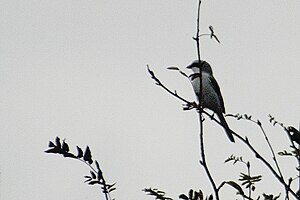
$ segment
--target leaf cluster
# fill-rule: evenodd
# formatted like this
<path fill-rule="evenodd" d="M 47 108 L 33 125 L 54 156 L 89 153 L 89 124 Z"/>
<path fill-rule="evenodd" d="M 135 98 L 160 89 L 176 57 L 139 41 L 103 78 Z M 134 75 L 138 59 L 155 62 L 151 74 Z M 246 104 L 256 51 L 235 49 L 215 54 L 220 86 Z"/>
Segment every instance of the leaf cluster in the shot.
<path fill-rule="evenodd" d="M 97 160 L 93 160 L 91 151 L 88 145 L 83 152 L 82 147 L 76 146 L 77 151 L 76 154 L 70 152 L 69 146 L 66 142 L 65 139 L 61 141 L 60 137 L 56 137 L 55 142 L 49 141 L 49 146 L 48 144 L 49 149 L 45 150 L 45 153 L 50 153 L 63 155 L 61 156 L 68 158 L 76 159 L 84 163 L 89 166 L 90 170 L 90 174 L 83 177 L 87 180 L 84 182 L 90 185 L 100 185 L 103 193 L 105 194 L 106 198 L 107 200 L 108 198 L 108 194 L 116 189 L 115 187 L 114 187 L 116 183 L 112 184 L 107 184 L 104 178 L 103 173 Z M 94 164 L 95 167 L 93 167 L 93 162 Z"/>
<path fill-rule="evenodd" d="M 154 199 L 161 200 L 173 200 L 172 198 L 164 196 L 167 194 L 165 192 L 155 188 L 151 189 L 153 188 L 145 188 L 141 191 L 143 191 L 147 193 L 147 195 L 153 196 L 156 198 Z"/>
<path fill-rule="evenodd" d="M 204 200 L 204 195 L 202 191 L 201 190 L 197 191 L 195 191 L 192 189 L 190 189 L 187 195 L 185 194 L 180 194 L 179 197 L 180 199 L 187 200 Z M 205 200 L 213 200 L 213 195 L 211 194 L 207 197 L 205 197 Z"/>

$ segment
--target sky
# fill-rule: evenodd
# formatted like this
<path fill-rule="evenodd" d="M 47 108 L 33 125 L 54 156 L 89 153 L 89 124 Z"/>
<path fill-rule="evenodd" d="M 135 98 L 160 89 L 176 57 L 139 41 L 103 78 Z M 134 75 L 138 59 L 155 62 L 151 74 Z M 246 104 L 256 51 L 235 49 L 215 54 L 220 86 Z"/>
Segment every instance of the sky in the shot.
<path fill-rule="evenodd" d="M 112 196 L 116 199 L 155 199 L 142 192 L 143 188 L 159 188 L 175 199 L 182 193 L 187 193 L 190 188 L 201 189 L 207 194 L 213 192 L 199 163 L 199 125 L 195 110 L 183 111 L 181 102 L 154 84 L 147 71 L 147 64 L 165 85 L 192 102 L 195 98 L 190 82 L 176 72 L 167 70 L 167 66 L 177 66 L 188 74 L 185 67 L 197 59 L 196 44 L 192 38 L 196 33 L 197 1 L 173 0 L 156 1 L 136 0 L 127 1 L 83 0 L 0 0 L 0 143 L 0 196 L 0 200 L 41 199 L 104 199 L 99 188 L 85 185 L 83 176 L 89 173 L 88 167 L 77 161 L 63 158 L 58 155 L 44 153 L 48 146 L 48 142 L 58 136 L 69 143 L 71 151 L 75 152 L 77 145 L 83 147 L 89 145 L 94 159 L 98 160 L 108 182 L 117 184 Z M 201 7 L 201 33 L 209 33 L 208 27 L 212 25 L 221 42 L 220 44 L 207 37 L 201 37 L 201 57 L 210 63 L 221 88 L 227 113 L 246 113 L 261 121 L 276 151 L 288 149 L 289 141 L 280 127 L 272 127 L 267 120 L 269 114 L 287 125 L 299 127 L 300 99 L 299 87 L 300 61 L 299 32 L 300 2 L 295 0 L 285 1 L 264 0 L 240 1 L 203 0 Z M 238 180 L 240 171 L 245 172 L 245 167 L 241 165 L 224 164 L 224 160 L 232 154 L 250 161 L 253 174 L 263 174 L 263 182 L 257 185 L 256 196 L 263 192 L 274 193 L 283 189 L 259 161 L 240 142 L 230 143 L 221 127 L 206 118 L 204 125 L 207 160 L 215 179 L 219 183 L 223 180 Z M 256 126 L 248 122 L 227 118 L 228 124 L 235 131 L 248 138 L 262 154 L 272 162 L 271 155 L 262 134 Z M 296 163 L 287 158 L 277 158 L 287 178 L 296 174 L 294 170 Z M 235 191 L 227 186 L 221 193 L 221 198 L 228 199 L 235 195 Z"/>

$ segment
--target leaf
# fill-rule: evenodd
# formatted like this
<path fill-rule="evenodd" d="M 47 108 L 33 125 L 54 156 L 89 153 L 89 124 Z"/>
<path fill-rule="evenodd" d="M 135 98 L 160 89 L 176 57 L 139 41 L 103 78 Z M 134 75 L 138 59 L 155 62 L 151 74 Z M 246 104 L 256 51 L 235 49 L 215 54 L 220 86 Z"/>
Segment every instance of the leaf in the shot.
<path fill-rule="evenodd" d="M 213 198 L 212 193 L 208 198 L 208 200 L 213 200 Z"/>
<path fill-rule="evenodd" d="M 60 153 L 60 149 L 59 149 L 55 147 L 56 148 L 49 149 L 44 152 L 47 153 L 56 153 L 54 154 Z"/>
<path fill-rule="evenodd" d="M 111 192 L 117 189 L 115 188 L 111 188 L 111 190 L 110 188 L 108 192 Z"/>
<path fill-rule="evenodd" d="M 62 147 L 63 151 L 68 152 L 69 151 L 69 147 L 67 143 L 66 144 L 65 140 L 63 140 Z"/>
<path fill-rule="evenodd" d="M 56 147 L 54 143 L 51 141 L 49 141 L 49 143 L 48 147 Z"/>
<path fill-rule="evenodd" d="M 84 181 L 85 183 L 91 181 L 93 179 L 89 176 L 85 176 L 83 177 L 87 179 Z"/>
<path fill-rule="evenodd" d="M 260 127 L 262 125 L 260 121 L 258 120 L 257 119 L 257 123 Z"/>
<path fill-rule="evenodd" d="M 173 199 L 165 196 L 165 192 L 161 191 L 157 189 L 148 188 L 150 189 L 145 188 L 145 189 L 142 190 L 148 194 L 146 195 L 151 195 L 156 197 L 156 199 L 163 200 L 171 200 Z M 102 190 L 105 191 L 105 188 Z"/>
<path fill-rule="evenodd" d="M 280 196 L 282 194 L 278 193 L 280 194 L 274 197 L 274 195 L 272 194 L 268 194 L 270 195 L 263 193 L 263 195 L 265 199 L 266 200 L 277 200 Z"/>
<path fill-rule="evenodd" d="M 89 148 L 89 146 L 87 146 L 85 151 L 83 159 L 85 160 L 83 161 L 86 161 L 90 164 L 94 163 L 93 162 L 91 152 Z"/>
<path fill-rule="evenodd" d="M 114 183 L 110 185 L 107 185 L 107 189 L 110 189 L 116 185 L 116 183 Z"/>
<path fill-rule="evenodd" d="M 94 179 L 96 179 L 96 174 L 92 171 L 90 171 L 91 177 Z"/>
<path fill-rule="evenodd" d="M 97 177 L 98 181 L 100 181 L 104 179 L 103 176 L 101 169 L 99 172 L 98 170 Z"/>
<path fill-rule="evenodd" d="M 204 195 L 203 194 L 203 193 L 200 189 L 199 191 L 199 199 L 202 200 L 203 200 Z"/>
<path fill-rule="evenodd" d="M 100 182 L 98 181 L 91 181 L 87 184 L 91 185 L 100 184 Z"/>
<path fill-rule="evenodd" d="M 60 138 L 58 137 L 56 137 L 56 144 L 57 148 L 61 149 L 61 147 Z"/>
<path fill-rule="evenodd" d="M 167 69 L 171 70 L 175 70 L 179 71 L 179 68 L 174 66 L 170 66 L 172 67 L 167 67 Z"/>
<path fill-rule="evenodd" d="M 194 195 L 193 200 L 198 200 L 199 197 L 200 199 L 200 194 L 196 191 L 194 191 Z"/>
<path fill-rule="evenodd" d="M 240 186 L 240 185 L 233 181 L 228 181 L 225 183 L 229 185 L 238 191 L 238 194 L 244 195 L 244 193 L 241 187 Z"/>
<path fill-rule="evenodd" d="M 82 158 L 83 156 L 83 152 L 81 148 L 77 146 L 76 145 L 77 149 L 77 153 L 78 152 L 77 154 L 77 158 Z"/>
<path fill-rule="evenodd" d="M 95 160 L 95 164 L 98 170 L 99 171 L 100 171 L 100 167 L 98 162 L 99 161 Z"/>
<path fill-rule="evenodd" d="M 181 194 L 180 196 L 179 194 L 179 198 L 185 200 L 189 200 L 189 199 L 185 194 Z"/>
<path fill-rule="evenodd" d="M 193 189 L 190 189 L 189 192 L 189 199 L 193 199 Z"/>
<path fill-rule="evenodd" d="M 285 150 L 281 152 L 278 152 L 278 155 L 283 156 L 292 156 L 293 154 L 289 152 L 288 152 Z"/>

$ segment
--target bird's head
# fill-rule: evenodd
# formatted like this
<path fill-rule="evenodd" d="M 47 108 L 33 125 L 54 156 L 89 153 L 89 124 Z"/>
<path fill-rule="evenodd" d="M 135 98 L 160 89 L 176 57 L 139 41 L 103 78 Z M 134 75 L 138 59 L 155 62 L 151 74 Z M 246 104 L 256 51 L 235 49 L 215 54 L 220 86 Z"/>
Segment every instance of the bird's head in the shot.
<path fill-rule="evenodd" d="M 194 73 L 199 73 L 200 71 L 200 67 L 202 68 L 202 72 L 204 72 L 208 73 L 212 75 L 213 71 L 212 73 L 212 69 L 210 65 L 210 64 L 203 60 L 201 60 L 201 65 L 197 59 L 196 61 L 194 61 L 191 65 L 187 66 L 187 68 L 193 70 Z"/>

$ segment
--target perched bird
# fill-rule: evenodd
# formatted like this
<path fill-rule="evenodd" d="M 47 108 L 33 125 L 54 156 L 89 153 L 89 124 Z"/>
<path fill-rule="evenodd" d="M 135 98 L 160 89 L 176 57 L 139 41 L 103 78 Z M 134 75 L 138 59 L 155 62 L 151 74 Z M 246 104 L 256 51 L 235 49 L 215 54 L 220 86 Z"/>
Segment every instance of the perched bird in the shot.
<path fill-rule="evenodd" d="M 231 142 L 235 142 L 231 131 L 223 115 L 225 112 L 224 102 L 221 93 L 220 88 L 217 82 L 213 76 L 212 68 L 211 67 L 207 62 L 202 60 L 200 65 L 199 60 L 197 60 L 187 67 L 188 69 L 192 69 L 194 73 L 189 76 L 189 77 L 196 95 L 199 101 L 200 101 L 201 98 L 201 106 L 203 106 L 203 108 L 207 108 L 213 111 L 218 117 L 221 123 L 227 134 L 227 135 Z M 202 92 L 200 92 L 200 68 L 201 66 L 202 76 Z M 200 94 L 202 95 L 200 99 Z"/>

